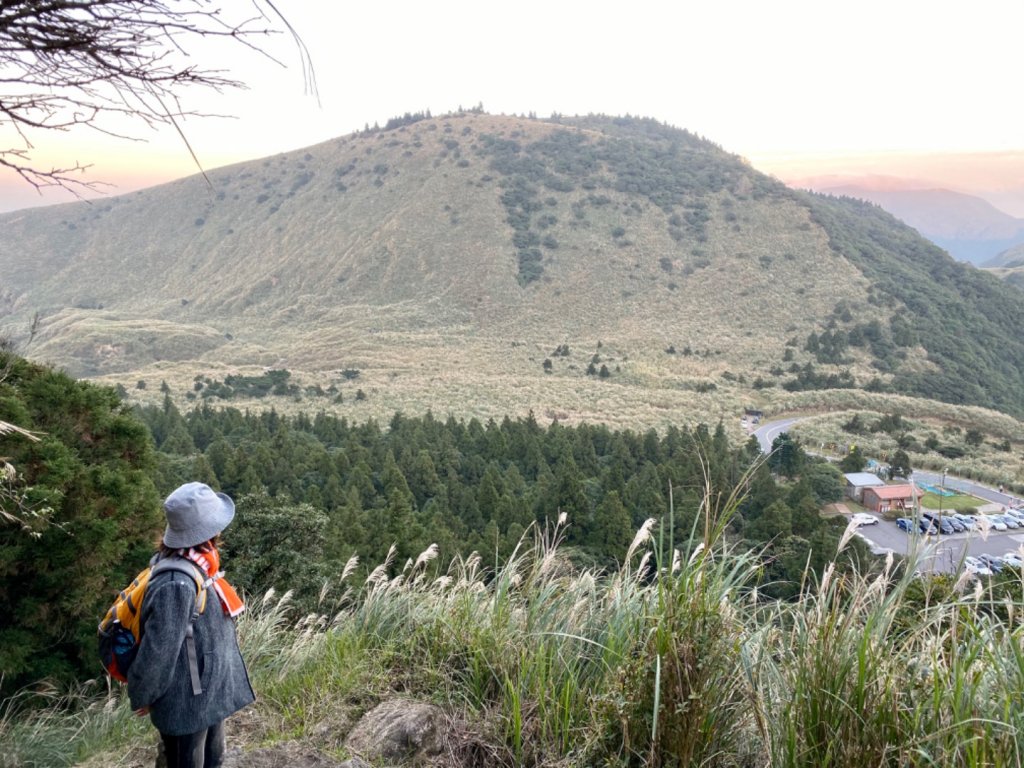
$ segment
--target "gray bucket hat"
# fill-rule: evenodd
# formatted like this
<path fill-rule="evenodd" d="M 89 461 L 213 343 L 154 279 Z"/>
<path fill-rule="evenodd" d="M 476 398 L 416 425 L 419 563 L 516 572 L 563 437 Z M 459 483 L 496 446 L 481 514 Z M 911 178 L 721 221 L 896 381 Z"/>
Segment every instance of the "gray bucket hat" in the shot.
<path fill-rule="evenodd" d="M 228 526 L 234 517 L 235 507 L 231 498 L 225 494 L 216 492 L 204 483 L 192 482 L 181 486 L 171 493 L 164 502 L 167 524 L 163 539 L 165 546 L 175 549 L 196 546 L 214 537 Z"/>

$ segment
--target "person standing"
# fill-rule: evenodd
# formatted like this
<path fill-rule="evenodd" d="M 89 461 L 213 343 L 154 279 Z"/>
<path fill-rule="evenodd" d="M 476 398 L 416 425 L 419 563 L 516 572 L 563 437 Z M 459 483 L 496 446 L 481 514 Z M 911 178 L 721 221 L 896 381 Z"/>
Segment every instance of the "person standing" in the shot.
<path fill-rule="evenodd" d="M 220 566 L 219 537 L 235 516 L 235 506 L 230 497 L 196 481 L 178 487 L 164 502 L 167 526 L 152 564 L 169 557 L 183 558 L 197 568 L 203 587 L 197 588 L 197 580 L 178 570 L 162 570 L 153 576 L 142 603 L 140 648 L 128 674 L 128 693 L 132 708 L 140 716 L 148 714 L 161 737 L 161 748 L 168 768 L 219 768 L 225 752 L 224 719 L 256 700 L 238 645 L 234 619 L 245 609 L 243 601 L 223 576 Z"/>

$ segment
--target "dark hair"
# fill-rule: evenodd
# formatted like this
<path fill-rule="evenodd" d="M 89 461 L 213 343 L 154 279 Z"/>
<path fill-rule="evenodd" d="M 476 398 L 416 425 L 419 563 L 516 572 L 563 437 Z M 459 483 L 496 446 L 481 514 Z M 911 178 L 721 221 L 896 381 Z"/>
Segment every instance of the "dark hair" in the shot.
<path fill-rule="evenodd" d="M 171 556 L 176 555 L 189 548 L 188 547 L 180 548 L 175 548 L 169 547 L 163 542 L 162 533 L 160 538 L 157 543 L 157 551 L 158 559 L 162 559 Z M 197 548 L 202 548 L 209 545 L 215 548 L 219 548 L 221 544 L 221 534 L 219 533 L 207 541 L 194 546 Z"/>

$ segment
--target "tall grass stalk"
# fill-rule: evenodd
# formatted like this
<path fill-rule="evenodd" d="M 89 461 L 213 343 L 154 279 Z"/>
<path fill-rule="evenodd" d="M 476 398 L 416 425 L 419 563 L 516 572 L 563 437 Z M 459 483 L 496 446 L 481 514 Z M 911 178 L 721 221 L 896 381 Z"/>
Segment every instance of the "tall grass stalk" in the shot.
<path fill-rule="evenodd" d="M 913 553 L 903 565 L 890 558 L 872 574 L 847 573 L 831 565 L 818 578 L 807 573 L 798 598 L 788 602 L 767 601 L 756 589 L 761 553 L 735 549 L 725 536 L 742 491 L 719 494 L 708 484 L 689 531 L 678 533 L 672 492 L 665 522 L 645 522 L 614 574 L 572 565 L 564 543 L 566 520 L 533 531 L 505 562 L 487 570 L 478 555 L 456 560 L 442 573 L 428 551 L 395 574 L 392 562 L 374 569 L 363 584 L 352 584 L 334 617 L 289 618 L 287 594 L 254 601 L 239 623 L 239 635 L 272 737 L 309 738 L 332 708 L 345 707 L 348 723 L 381 698 L 398 694 L 436 701 L 466 731 L 451 750 L 474 766 L 669 768 L 687 766 L 754 767 L 887 766 L 1021 766 L 1024 728 L 1024 605 L 985 583 L 944 596 L 913 575 L 927 553 Z M 132 717 L 120 695 L 88 690 L 73 700 L 55 696 L 50 707 L 25 709 L 15 699 L 0 709 L 0 739 L 5 766 L 64 765 L 137 737 L 146 724 Z"/>
<path fill-rule="evenodd" d="M 670 487 L 668 516 L 655 543 L 655 574 L 637 574 L 636 590 L 643 620 L 627 656 L 619 662 L 622 669 L 620 700 L 626 704 L 602 726 L 610 730 L 606 743 L 620 740 L 619 760 L 648 766 L 741 765 L 747 759 L 753 733 L 741 663 L 742 642 L 746 633 L 742 593 L 753 581 L 758 564 L 752 553 L 735 550 L 727 544 L 723 535 L 741 500 L 742 485 L 723 497 L 714 490 L 705 465 L 705 491 L 691 529 L 676 548 L 674 496 Z M 627 564 L 615 581 L 633 577 Z"/>
<path fill-rule="evenodd" d="M 97 691 L 94 681 L 63 692 L 46 689 L 27 690 L 0 702 L 0 768 L 44 767 L 51 768 L 74 765 L 81 758 L 115 744 L 130 745 L 137 742 L 148 724 L 132 713 L 126 699 L 115 690 Z"/>

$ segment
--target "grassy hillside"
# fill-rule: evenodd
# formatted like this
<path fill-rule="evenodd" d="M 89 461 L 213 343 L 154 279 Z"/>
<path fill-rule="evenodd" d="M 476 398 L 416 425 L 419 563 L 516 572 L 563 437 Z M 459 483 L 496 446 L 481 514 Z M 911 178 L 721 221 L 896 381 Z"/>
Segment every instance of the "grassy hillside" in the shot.
<path fill-rule="evenodd" d="M 344 741 L 361 715 L 383 700 L 397 697 L 436 703 L 445 713 L 439 764 L 468 767 L 685 766 L 931 765 L 976 768 L 1019 764 L 1024 712 L 1018 705 L 1024 671 L 1019 650 L 1022 607 L 1019 575 L 983 582 L 916 579 L 890 561 L 875 575 L 855 576 L 828 569 L 820 580 L 807 583 L 799 599 L 784 603 L 767 602 L 748 586 L 758 569 L 757 554 L 725 548 L 715 534 L 729 510 L 707 503 L 705 532 L 679 538 L 673 559 L 658 560 L 651 543 L 672 545 L 669 535 L 642 529 L 631 544 L 622 541 L 623 568 L 614 575 L 572 568 L 560 553 L 558 527 L 494 567 L 474 556 L 439 574 L 427 551 L 393 578 L 348 567 L 338 577 L 352 587 L 344 604 L 293 626 L 275 594 L 252 600 L 238 627 L 259 703 L 228 722 L 230 745 L 244 749 L 255 766 L 259 748 L 289 740 L 341 760 L 352 756 Z M 116 691 L 84 695 L 43 711 L 20 713 L 10 704 L 0 715 L 6 765 L 152 765 L 154 739 Z"/>
<path fill-rule="evenodd" d="M 1024 414 L 1024 354 L 1018 335 L 1022 319 L 1007 287 L 962 268 L 880 210 L 830 198 L 796 194 L 705 140 L 650 120 L 595 117 L 540 120 L 462 113 L 436 118 L 409 115 L 380 130 L 350 135 L 302 150 L 209 172 L 212 187 L 195 177 L 96 204 L 73 204 L 1 216 L 0 266 L 9 278 L 0 297 L 4 330 L 18 336 L 36 311 L 42 321 L 30 354 L 66 366 L 72 373 L 153 388 L 166 379 L 181 399 L 194 379 L 287 368 L 310 387 L 342 386 L 342 370 L 358 370 L 367 408 L 481 415 L 548 413 L 567 419 L 656 426 L 695 413 L 730 416 L 747 404 L 770 408 L 800 391 L 855 387 L 968 403 Z"/>

